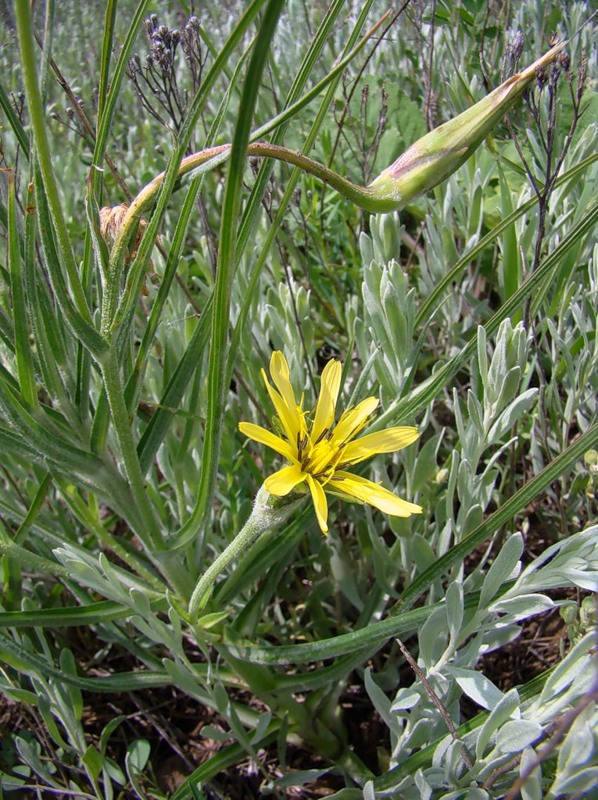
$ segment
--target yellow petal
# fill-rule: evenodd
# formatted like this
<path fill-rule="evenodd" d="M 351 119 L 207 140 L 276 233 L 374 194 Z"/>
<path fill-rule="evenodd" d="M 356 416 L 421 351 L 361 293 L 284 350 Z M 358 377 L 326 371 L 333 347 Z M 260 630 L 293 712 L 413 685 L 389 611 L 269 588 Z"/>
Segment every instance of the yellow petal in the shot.
<path fill-rule="evenodd" d="M 263 369 L 262 374 L 268 393 L 285 432 L 290 443 L 295 447 L 297 446 L 298 434 L 302 434 L 305 427 L 303 413 L 299 407 L 295 405 L 289 406 L 286 401 L 270 384 Z"/>
<path fill-rule="evenodd" d="M 312 496 L 317 520 L 321 529 L 324 534 L 328 534 L 327 517 L 328 508 L 326 496 L 322 487 L 318 481 L 314 480 L 310 474 L 306 474 L 306 479 Z"/>
<path fill-rule="evenodd" d="M 341 471 L 334 474 L 330 481 L 330 485 L 336 489 L 371 505 L 388 514 L 405 518 L 417 513 L 422 513 L 423 509 L 420 506 L 401 499 L 380 485 L 359 476 Z"/>
<path fill-rule="evenodd" d="M 296 462 L 296 451 L 290 444 L 266 429 L 258 425 L 247 422 L 241 422 L 238 427 L 242 434 L 253 440 L 265 445 L 283 456 L 292 462 Z"/>
<path fill-rule="evenodd" d="M 269 476 L 264 483 L 264 487 L 268 492 L 277 496 L 285 496 L 306 478 L 299 465 L 293 464 L 293 465 L 285 467 Z"/>
<path fill-rule="evenodd" d="M 290 373 L 287 361 L 282 352 L 278 351 L 274 351 L 271 358 L 270 365 L 270 373 L 275 385 L 286 404 L 292 409 L 297 406 L 292 386 L 290 382 Z"/>
<path fill-rule="evenodd" d="M 317 442 L 323 432 L 331 427 L 334 421 L 336 403 L 338 398 L 342 368 L 340 361 L 332 360 L 326 364 L 321 376 L 321 386 L 315 412 L 311 435 L 313 441 Z"/>
<path fill-rule="evenodd" d="M 414 427 L 402 426 L 392 428 L 366 435 L 347 444 L 343 451 L 341 462 L 345 465 L 357 463 L 369 457 L 379 453 L 390 453 L 403 449 L 415 441 L 419 436 L 419 431 Z"/>
<path fill-rule="evenodd" d="M 338 445 L 351 439 L 359 432 L 366 422 L 368 418 L 378 406 L 379 400 L 374 397 L 369 397 L 364 400 L 354 408 L 344 412 L 335 429 L 331 440 L 333 444 Z"/>

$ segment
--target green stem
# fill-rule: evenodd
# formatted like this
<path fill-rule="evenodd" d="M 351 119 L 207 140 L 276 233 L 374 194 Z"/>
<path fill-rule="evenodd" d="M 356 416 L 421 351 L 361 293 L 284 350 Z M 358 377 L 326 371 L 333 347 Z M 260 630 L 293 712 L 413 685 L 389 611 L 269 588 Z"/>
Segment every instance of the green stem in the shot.
<path fill-rule="evenodd" d="M 294 165 L 313 175 L 328 184 L 357 205 L 373 213 L 388 211 L 397 206 L 395 202 L 390 203 L 383 198 L 375 196 L 369 188 L 359 187 L 327 167 L 299 152 L 266 142 L 253 142 L 248 145 L 247 156 L 259 156 L 272 158 Z M 143 188 L 131 203 L 111 253 L 111 265 L 118 265 L 124 257 L 127 244 L 140 217 L 156 198 L 165 177 L 164 171 Z M 180 165 L 178 176 L 180 178 L 214 159 L 213 167 L 217 166 L 230 152 L 232 145 L 227 143 L 202 150 L 183 159 Z"/>
<path fill-rule="evenodd" d="M 189 606 L 189 617 L 194 621 L 208 602 L 215 580 L 226 568 L 255 542 L 259 536 L 271 528 L 283 524 L 288 518 L 302 503 L 303 498 L 289 502 L 272 497 L 262 486 L 258 492 L 252 512 L 246 523 L 233 540 L 204 573 L 192 594 Z"/>

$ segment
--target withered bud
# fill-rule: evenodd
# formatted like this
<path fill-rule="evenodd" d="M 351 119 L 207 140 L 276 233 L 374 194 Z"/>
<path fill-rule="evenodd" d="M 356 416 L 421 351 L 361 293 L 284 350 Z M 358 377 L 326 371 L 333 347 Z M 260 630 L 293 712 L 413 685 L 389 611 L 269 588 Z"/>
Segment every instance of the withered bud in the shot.
<path fill-rule="evenodd" d="M 144 20 L 144 26 L 147 34 L 150 39 L 152 35 L 157 26 L 157 17 L 154 13 Z"/>
<path fill-rule="evenodd" d="M 100 209 L 100 231 L 104 239 L 111 242 L 115 241 L 122 227 L 128 208 L 128 204 L 121 204 L 114 207 L 104 207 Z"/>
<path fill-rule="evenodd" d="M 558 62 L 563 71 L 569 76 L 570 72 L 570 54 L 564 50 L 559 56 Z"/>
<path fill-rule="evenodd" d="M 113 207 L 105 207 L 101 208 L 99 213 L 100 221 L 100 232 L 102 236 L 108 244 L 113 244 L 118 237 L 125 222 L 126 216 L 129 208 L 128 204 L 124 203 Z M 147 226 L 147 221 L 140 217 L 136 235 L 129 254 L 129 262 L 133 261 L 137 253 L 143 235 Z M 153 265 L 150 260 L 148 268 L 153 269 Z M 156 240 L 160 242 L 160 236 Z"/>
<path fill-rule="evenodd" d="M 539 91 L 541 93 L 549 78 L 549 72 L 545 67 L 541 67 L 536 70 L 536 84 Z"/>

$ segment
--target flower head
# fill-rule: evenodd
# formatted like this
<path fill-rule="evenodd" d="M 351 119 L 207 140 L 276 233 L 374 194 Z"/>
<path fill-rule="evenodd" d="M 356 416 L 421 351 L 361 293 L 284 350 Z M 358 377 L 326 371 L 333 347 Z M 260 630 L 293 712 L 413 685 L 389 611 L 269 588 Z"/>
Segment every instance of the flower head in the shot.
<path fill-rule="evenodd" d="M 322 372 L 320 392 L 313 415 L 307 413 L 297 401 L 290 381 L 288 364 L 282 352 L 274 351 L 270 364 L 270 372 L 274 388 L 263 369 L 262 375 L 281 427 L 281 437 L 254 423 L 241 422 L 238 427 L 244 435 L 269 447 L 284 457 L 289 464 L 268 477 L 263 486 L 272 495 L 285 496 L 295 489 L 309 490 L 314 504 L 317 519 L 322 532 L 327 533 L 328 506 L 325 492 L 347 496 L 369 504 L 390 515 L 404 517 L 423 512 L 420 506 L 403 500 L 378 484 L 346 471 L 350 467 L 376 454 L 395 452 L 414 442 L 419 435 L 415 427 L 395 427 L 358 437 L 380 402 L 374 397 L 367 398 L 354 407 L 345 410 L 335 425 L 335 411 L 340 385 L 342 367 L 340 361 L 330 360 Z"/>

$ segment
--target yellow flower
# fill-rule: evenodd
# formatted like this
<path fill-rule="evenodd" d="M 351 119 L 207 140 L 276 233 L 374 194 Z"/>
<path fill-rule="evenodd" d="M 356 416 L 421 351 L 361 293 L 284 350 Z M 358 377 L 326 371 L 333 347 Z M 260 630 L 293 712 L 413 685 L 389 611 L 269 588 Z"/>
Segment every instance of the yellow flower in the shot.
<path fill-rule="evenodd" d="M 362 430 L 380 402 L 374 397 L 368 397 L 355 407 L 345 410 L 335 426 L 335 409 L 339 392 L 342 367 L 340 361 L 330 360 L 322 372 L 320 393 L 312 419 L 297 402 L 290 382 L 288 364 L 282 352 L 274 351 L 270 364 L 270 372 L 274 387 L 270 383 L 264 370 L 262 374 L 269 395 L 276 411 L 284 436 L 279 436 L 256 424 L 241 422 L 238 427 L 244 435 L 269 447 L 284 457 L 290 463 L 267 478 L 263 486 L 270 493 L 277 496 L 285 496 L 295 489 L 308 488 L 314 504 L 317 519 L 322 532 L 327 533 L 328 506 L 325 491 L 339 495 L 346 495 L 373 506 L 388 514 L 405 518 L 423 511 L 420 506 L 403 500 L 378 484 L 346 471 L 347 468 L 377 454 L 395 452 L 414 442 L 419 435 L 415 427 L 395 427 L 355 438 Z"/>

